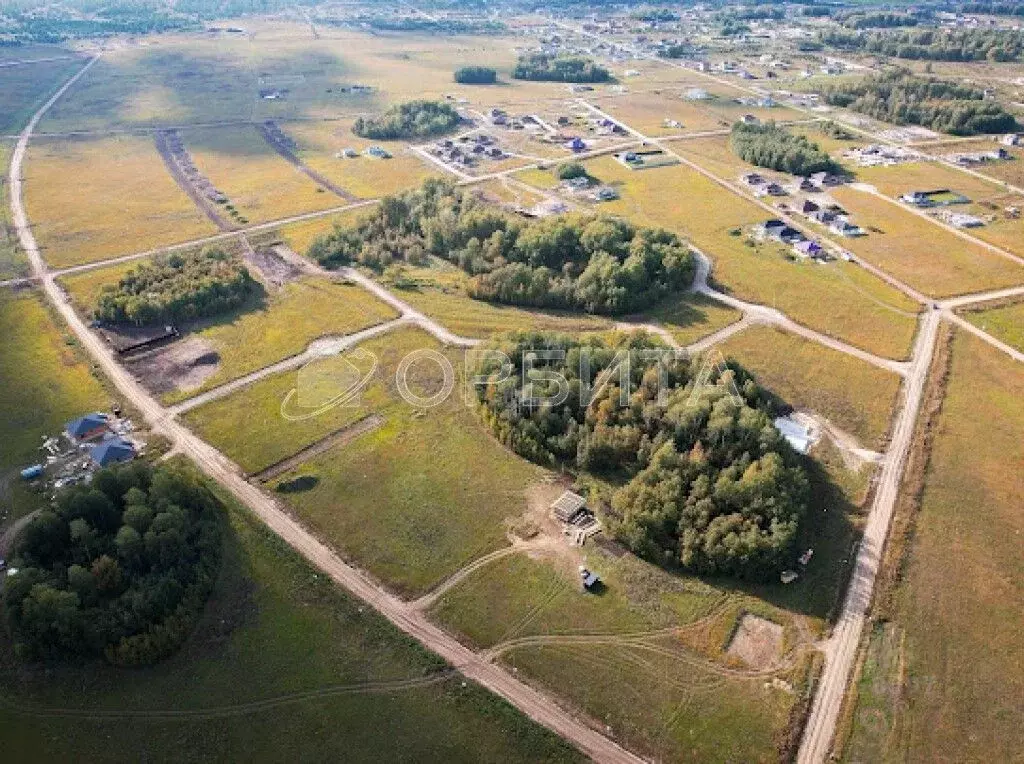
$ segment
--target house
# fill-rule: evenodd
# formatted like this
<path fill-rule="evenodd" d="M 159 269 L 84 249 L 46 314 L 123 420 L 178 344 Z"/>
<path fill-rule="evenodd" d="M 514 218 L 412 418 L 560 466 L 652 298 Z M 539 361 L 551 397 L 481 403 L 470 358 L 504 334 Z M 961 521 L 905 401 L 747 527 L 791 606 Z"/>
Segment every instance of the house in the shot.
<path fill-rule="evenodd" d="M 741 180 L 748 185 L 753 186 L 759 186 L 765 182 L 765 178 L 756 172 L 751 172 L 741 176 Z"/>
<path fill-rule="evenodd" d="M 814 441 L 812 434 L 808 428 L 799 422 L 792 418 L 788 417 L 779 417 L 774 420 L 774 424 L 780 433 L 798 453 L 806 453 L 809 447 Z"/>
<path fill-rule="evenodd" d="M 563 185 L 573 190 L 579 190 L 587 188 L 590 184 L 590 180 L 589 176 L 584 175 L 582 176 L 568 179 L 563 182 Z"/>
<path fill-rule="evenodd" d="M 107 433 L 109 428 L 107 415 L 98 412 L 94 412 L 77 418 L 68 422 L 65 426 L 65 433 L 72 442 L 81 443 L 96 439 Z"/>
<path fill-rule="evenodd" d="M 801 192 L 816 192 L 821 190 L 819 186 L 812 181 L 808 176 L 800 179 L 794 186 L 795 190 Z"/>
<path fill-rule="evenodd" d="M 769 182 L 762 187 L 763 194 L 764 193 L 771 196 L 785 196 L 787 193 L 783 186 L 776 182 Z"/>
<path fill-rule="evenodd" d="M 353 148 L 349 147 L 341 151 L 341 156 L 349 159 L 356 158 L 359 154 Z"/>
<path fill-rule="evenodd" d="M 579 136 L 573 138 L 566 142 L 565 146 L 573 151 L 577 152 L 582 151 L 586 149 L 586 144 Z"/>
<path fill-rule="evenodd" d="M 810 200 L 804 200 L 802 204 L 799 209 L 802 214 L 809 215 L 820 210 L 819 205 L 814 202 Z"/>
<path fill-rule="evenodd" d="M 817 222 L 824 225 L 828 225 L 832 223 L 836 220 L 837 216 L 835 212 L 825 209 L 810 213 L 810 217 Z"/>
<path fill-rule="evenodd" d="M 1000 138 L 1000 143 L 1005 146 L 1017 146 L 1024 145 L 1024 136 L 1018 133 L 1008 133 Z"/>
<path fill-rule="evenodd" d="M 846 237 L 854 237 L 863 235 L 864 231 L 860 227 L 841 219 L 836 219 L 830 226 L 831 231 L 839 235 Z"/>
<path fill-rule="evenodd" d="M 551 506 L 552 511 L 557 519 L 564 523 L 571 524 L 576 517 L 582 513 L 586 512 L 585 506 L 586 500 L 581 496 L 571 491 L 565 491 Z"/>
<path fill-rule="evenodd" d="M 595 200 L 600 201 L 611 201 L 619 198 L 619 193 L 615 188 L 608 186 L 604 186 L 598 189 L 597 189 L 594 195 Z"/>
<path fill-rule="evenodd" d="M 905 203 L 921 207 L 931 206 L 932 203 L 927 192 L 919 191 L 913 191 L 902 195 L 898 198 Z"/>
<path fill-rule="evenodd" d="M 794 251 L 799 255 L 803 257 L 816 257 L 822 255 L 822 249 L 820 245 L 815 242 L 808 240 L 801 240 L 796 242 L 793 246 Z"/>
<path fill-rule="evenodd" d="M 384 159 L 390 158 L 391 154 L 387 151 L 381 147 L 377 146 L 372 146 L 365 152 L 370 156 L 377 158 Z"/>
<path fill-rule="evenodd" d="M 135 447 L 131 442 L 115 436 L 91 447 L 89 455 L 94 464 L 101 468 L 114 464 L 130 461 L 136 457 Z"/>
<path fill-rule="evenodd" d="M 785 226 L 775 234 L 778 239 L 785 243 L 791 244 L 795 244 L 805 240 L 804 235 L 799 231 L 789 226 Z"/>
<path fill-rule="evenodd" d="M 740 122 L 745 125 L 760 125 L 761 123 L 759 118 L 752 114 L 745 114 L 740 117 Z"/>
<path fill-rule="evenodd" d="M 687 100 L 694 101 L 706 100 L 711 97 L 707 90 L 695 87 L 696 88 L 691 88 L 686 91 L 683 97 Z"/>
<path fill-rule="evenodd" d="M 579 569 L 584 590 L 588 591 L 592 591 L 600 585 L 601 581 L 598 575 L 581 565 Z"/>
<path fill-rule="evenodd" d="M 840 185 L 844 182 L 842 177 L 828 172 L 818 172 L 810 175 L 809 179 L 811 183 L 819 187 L 828 186 L 835 186 Z"/>
<path fill-rule="evenodd" d="M 761 224 L 761 229 L 766 236 L 778 237 L 779 232 L 786 228 L 786 226 L 784 222 L 778 219 L 770 219 Z"/>

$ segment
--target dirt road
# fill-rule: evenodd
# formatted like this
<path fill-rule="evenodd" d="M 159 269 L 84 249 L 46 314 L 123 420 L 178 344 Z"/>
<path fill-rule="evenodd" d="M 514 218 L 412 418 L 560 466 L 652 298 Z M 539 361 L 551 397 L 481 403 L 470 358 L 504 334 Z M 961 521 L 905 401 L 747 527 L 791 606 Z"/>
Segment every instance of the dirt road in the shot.
<path fill-rule="evenodd" d="M 507 700 L 532 719 L 567 739 L 597 762 L 633 763 L 643 761 L 566 711 L 550 699 L 519 681 L 499 666 L 490 663 L 428 621 L 422 614 L 376 585 L 348 565 L 285 512 L 275 500 L 245 480 L 238 466 L 170 417 L 167 411 L 120 366 L 104 344 L 80 319 L 48 271 L 31 230 L 23 204 L 22 169 L 28 141 L 45 112 L 97 61 L 94 57 L 68 81 L 35 113 L 18 140 L 10 167 L 11 206 L 16 233 L 49 302 L 60 315 L 94 361 L 155 430 L 167 436 L 172 444 L 247 506 L 291 547 L 354 595 L 371 605 L 392 623 L 483 686 Z"/>

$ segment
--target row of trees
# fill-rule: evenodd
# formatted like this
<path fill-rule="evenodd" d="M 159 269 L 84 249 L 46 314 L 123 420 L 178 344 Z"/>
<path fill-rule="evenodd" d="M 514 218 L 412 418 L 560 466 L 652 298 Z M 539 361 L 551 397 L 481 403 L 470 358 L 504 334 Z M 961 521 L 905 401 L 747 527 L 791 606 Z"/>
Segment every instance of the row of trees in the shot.
<path fill-rule="evenodd" d="M 485 381 L 475 388 L 481 415 L 499 439 L 515 452 L 540 464 L 585 470 L 621 485 L 614 493 L 604 518 L 611 532 L 638 554 L 657 563 L 705 574 L 768 579 L 790 563 L 809 497 L 809 483 L 799 460 L 771 422 L 780 404 L 739 366 L 705 367 L 701 358 L 649 356 L 654 346 L 648 339 L 634 335 L 616 347 L 597 339 L 538 333 L 521 333 L 494 338 L 485 349 L 499 351 L 512 362 L 502 368 L 495 356 L 481 352 L 474 374 Z"/>
<path fill-rule="evenodd" d="M 464 84 L 492 84 L 496 82 L 497 74 L 496 70 L 492 68 L 484 66 L 466 66 L 458 69 L 454 72 L 454 79 L 457 83 Z"/>
<path fill-rule="evenodd" d="M 118 665 L 144 665 L 163 659 L 177 650 L 191 632 L 215 583 L 221 556 L 222 506 L 192 473 L 166 465 L 157 468 L 140 462 L 96 472 L 90 485 L 71 487 L 58 494 L 51 508 L 43 510 L 18 536 L 13 564 L 18 572 L 7 577 L 4 589 L 5 611 L 18 654 L 29 660 L 101 657 Z"/>
<path fill-rule="evenodd" d="M 839 20 L 842 25 L 852 29 L 861 30 L 865 29 L 905 27 L 916 26 L 918 22 L 917 18 L 909 14 L 879 11 L 877 12 L 859 12 L 846 15 Z"/>
<path fill-rule="evenodd" d="M 617 218 L 552 217 L 540 220 L 523 219 L 480 201 L 476 196 L 447 182 L 431 178 L 420 189 L 387 198 L 352 228 L 338 229 L 314 242 L 308 254 L 327 266 L 356 262 L 379 271 L 394 263 L 424 264 L 431 255 L 451 261 L 472 276 L 467 287 L 472 298 L 517 305 L 581 310 L 599 314 L 631 313 L 691 284 L 696 267 L 689 248 L 669 231 L 640 228 Z"/>
<path fill-rule="evenodd" d="M 393 106 L 380 115 L 373 117 L 360 117 L 353 123 L 353 132 L 362 137 L 380 140 L 426 138 L 446 133 L 455 129 L 462 119 L 455 108 L 448 104 L 430 100 L 415 100 Z"/>
<path fill-rule="evenodd" d="M 901 125 L 916 125 L 955 135 L 970 135 L 1011 132 L 1019 128 L 1015 118 L 996 102 L 985 100 L 983 92 L 973 87 L 933 78 L 918 77 L 903 69 L 894 69 L 854 82 L 840 82 L 825 91 L 822 96 L 829 105 L 847 107 L 875 118 Z"/>
<path fill-rule="evenodd" d="M 240 260 L 218 248 L 210 248 L 197 252 L 167 255 L 151 263 L 145 263 L 131 270 L 115 284 L 105 286 L 99 296 L 94 314 L 98 320 L 113 323 L 130 323 L 138 326 L 194 319 L 218 315 L 240 307 L 258 291 L 258 285 Z"/>
<path fill-rule="evenodd" d="M 837 29 L 831 29 L 820 33 L 820 40 L 826 47 L 862 51 L 879 55 L 915 60 L 958 61 L 988 61 L 1003 62 L 1020 61 L 1024 52 L 1024 37 L 1019 31 L 1003 29 L 936 29 L 930 28 L 879 32 L 849 32 Z"/>
<path fill-rule="evenodd" d="M 537 53 L 520 56 L 512 74 L 515 79 L 541 81 L 551 81 L 573 83 L 597 83 L 606 82 L 611 79 L 610 71 L 587 58 L 572 56 L 556 56 Z"/>
<path fill-rule="evenodd" d="M 816 144 L 804 136 L 793 134 L 771 122 L 761 125 L 749 125 L 737 122 L 733 127 L 730 138 L 730 144 L 735 154 L 748 163 L 762 167 L 798 175 L 807 175 L 817 172 L 843 172 L 841 166 Z"/>

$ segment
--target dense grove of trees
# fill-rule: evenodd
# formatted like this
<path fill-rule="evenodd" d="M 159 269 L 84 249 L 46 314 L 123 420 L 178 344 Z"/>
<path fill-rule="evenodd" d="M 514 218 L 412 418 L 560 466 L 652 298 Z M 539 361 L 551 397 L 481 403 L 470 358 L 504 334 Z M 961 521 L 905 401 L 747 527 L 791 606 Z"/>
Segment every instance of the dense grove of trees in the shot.
<path fill-rule="evenodd" d="M 467 66 L 457 69 L 454 73 L 454 77 L 455 81 L 461 84 L 492 84 L 496 82 L 497 74 L 496 70 L 492 68 L 483 66 Z"/>
<path fill-rule="evenodd" d="M 845 26 L 856 30 L 880 28 L 908 27 L 917 25 L 918 21 L 915 17 L 908 14 L 878 11 L 880 12 L 863 12 L 853 13 L 845 16 L 839 21 Z"/>
<path fill-rule="evenodd" d="M 610 531 L 635 552 L 655 562 L 704 574 L 768 579 L 790 563 L 809 495 L 809 483 L 799 460 L 771 422 L 779 404 L 737 365 L 704 375 L 701 357 L 650 357 L 651 341 L 634 335 L 617 348 L 600 340 L 539 333 L 521 333 L 493 339 L 484 349 L 500 351 L 512 361 L 510 373 L 503 373 L 494 355 L 481 353 L 474 376 L 485 381 L 475 387 L 482 417 L 501 441 L 524 457 L 547 466 L 564 466 L 615 479 L 619 485 L 604 519 Z M 554 397 L 561 388 L 553 373 L 565 378 L 564 401 Z M 524 364 L 530 364 L 526 380 L 523 376 Z"/>
<path fill-rule="evenodd" d="M 930 28 L 877 32 L 849 32 L 838 29 L 830 29 L 820 33 L 820 40 L 826 47 L 862 51 L 878 55 L 917 60 L 956 61 L 980 61 L 984 60 L 1001 62 L 1020 61 L 1024 52 L 1024 36 L 1018 30 L 994 29 L 939 29 Z"/>
<path fill-rule="evenodd" d="M 903 69 L 894 69 L 853 82 L 842 82 L 834 85 L 822 94 L 829 105 L 847 107 L 875 118 L 901 125 L 916 125 L 955 135 L 969 135 L 1012 132 L 1018 128 L 1015 118 L 996 102 L 984 100 L 983 92 L 973 87 L 933 78 L 918 77 Z"/>
<path fill-rule="evenodd" d="M 104 322 L 142 325 L 195 319 L 217 315 L 241 306 L 258 289 L 258 285 L 240 260 L 215 247 L 199 252 L 167 255 L 153 262 L 140 265 L 123 276 L 117 284 L 104 287 L 97 301 L 95 317 Z"/>
<path fill-rule="evenodd" d="M 679 14 L 667 8 L 650 8 L 631 12 L 630 18 L 649 23 L 678 21 L 680 18 Z"/>
<path fill-rule="evenodd" d="M 761 125 L 749 125 L 737 122 L 732 128 L 730 144 L 735 154 L 746 162 L 762 167 L 797 175 L 807 175 L 817 172 L 842 172 L 842 168 L 828 154 L 804 136 L 795 135 L 771 122 Z"/>
<path fill-rule="evenodd" d="M 571 56 L 553 56 L 540 53 L 520 56 L 512 74 L 514 78 L 522 80 L 551 81 L 573 83 L 597 83 L 609 81 L 611 77 L 607 69 L 586 58 Z"/>
<path fill-rule="evenodd" d="M 972 2 L 961 5 L 957 7 L 957 11 L 961 13 L 967 13 L 991 15 L 1006 16 L 1024 16 L 1024 3 L 1016 2 L 984 2 Z"/>
<path fill-rule="evenodd" d="M 155 469 L 144 462 L 97 471 L 90 485 L 68 488 L 58 494 L 51 508 L 41 511 L 19 535 L 13 565 L 19 572 L 6 578 L 4 593 L 5 612 L 19 654 L 30 660 L 100 657 L 119 665 L 143 665 L 159 661 L 177 650 L 191 632 L 215 582 L 220 560 L 222 516 L 220 503 L 192 474 L 165 465 Z"/>
<path fill-rule="evenodd" d="M 537 220 L 523 219 L 480 201 L 473 193 L 432 178 L 420 189 L 387 198 L 352 228 L 338 229 L 314 242 L 308 254 L 327 266 L 355 262 L 380 271 L 395 263 L 424 264 L 430 255 L 446 259 L 470 274 L 469 293 L 472 298 L 514 305 L 581 310 L 598 314 L 631 313 L 691 284 L 695 269 L 693 257 L 687 246 L 668 231 L 637 227 L 623 220 L 608 218 L 554 217 Z"/>
<path fill-rule="evenodd" d="M 462 119 L 455 108 L 446 103 L 428 100 L 415 100 L 390 107 L 382 114 L 375 117 L 358 117 L 353 125 L 353 132 L 362 137 L 380 140 L 423 138 L 444 134 L 455 129 Z"/>

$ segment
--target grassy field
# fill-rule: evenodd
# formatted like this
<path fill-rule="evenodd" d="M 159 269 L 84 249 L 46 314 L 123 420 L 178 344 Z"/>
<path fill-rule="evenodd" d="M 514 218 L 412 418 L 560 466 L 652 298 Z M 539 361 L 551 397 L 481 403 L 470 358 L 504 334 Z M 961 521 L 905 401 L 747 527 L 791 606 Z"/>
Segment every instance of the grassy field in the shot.
<path fill-rule="evenodd" d="M 621 199 L 600 205 L 601 211 L 622 215 L 642 224 L 661 226 L 680 232 L 714 260 L 714 282 L 737 297 L 777 307 L 796 321 L 886 357 L 903 358 L 908 355 L 916 327 L 917 304 L 853 264 L 840 261 L 824 265 L 787 259 L 788 250 L 776 244 L 760 244 L 749 241 L 750 229 L 769 214 L 694 171 L 682 166 L 636 171 L 630 170 L 606 156 L 587 163 L 593 175 L 620 188 Z"/>
<path fill-rule="evenodd" d="M 27 259 L 19 252 L 16 235 L 11 226 L 7 184 L 8 179 L 7 174 L 10 158 L 13 148 L 11 144 L 0 141 L 0 192 L 0 280 L 24 275 L 29 271 Z"/>
<path fill-rule="evenodd" d="M 937 143 L 920 147 L 923 151 L 936 156 L 964 153 L 986 152 L 1001 148 L 1008 152 L 1012 158 L 1008 160 L 987 162 L 971 166 L 972 170 L 993 179 L 1020 186 L 1024 184 L 1024 150 L 1020 147 L 1003 146 L 992 139 L 983 137 L 970 141 L 957 141 L 945 143 Z"/>
<path fill-rule="evenodd" d="M 810 410 L 830 420 L 833 424 L 858 438 L 864 447 L 877 449 L 883 445 L 893 413 L 901 380 L 897 375 L 870 365 L 856 358 L 773 328 L 755 327 L 728 338 L 720 347 L 722 354 L 734 358 L 753 373 L 761 384 L 771 389 L 796 408 Z"/>
<path fill-rule="evenodd" d="M 3 424 L 0 437 L 4 447 L 0 451 L 0 523 L 8 510 L 14 515 L 22 514 L 26 506 L 38 500 L 22 491 L 17 471 L 41 459 L 40 445 L 44 436 L 58 434 L 68 420 L 81 414 L 109 408 L 110 400 L 103 388 L 76 352 L 74 345 L 55 325 L 40 295 L 35 290 L 16 294 L 6 290 L 0 296 L 0 380 L 0 420 Z"/>
<path fill-rule="evenodd" d="M 0 68 L 0 102 L 4 103 L 4 108 L 0 113 L 0 133 L 15 133 L 20 131 L 28 121 L 33 113 L 60 84 L 84 64 L 84 60 L 60 60 L 49 62 L 45 62 Z"/>
<path fill-rule="evenodd" d="M 129 670 L 100 665 L 25 668 L 15 663 L 5 634 L 0 642 L 4 702 L 0 703 L 0 733 L 10 760 L 73 758 L 80 761 L 251 759 L 330 757 L 358 763 L 403 759 L 411 749 L 426 760 L 507 762 L 578 761 L 581 757 L 555 736 L 533 724 L 501 700 L 448 670 L 444 663 L 315 571 L 239 506 L 230 505 L 221 575 L 196 631 L 177 655 L 154 667 Z M 372 690 L 373 684 L 413 680 L 409 688 Z"/>
<path fill-rule="evenodd" d="M 1018 757 L 1024 741 L 1019 721 L 1024 711 L 1024 679 L 1019 624 L 1024 602 L 1024 557 L 1020 540 L 1024 530 L 1019 498 L 1024 487 L 1018 466 L 1024 458 L 1020 435 L 1024 420 L 1020 404 L 1024 391 L 1024 377 L 1018 364 L 967 333 L 959 332 L 954 342 L 952 368 L 945 399 L 937 423 L 921 502 L 896 595 L 892 626 L 878 626 L 872 634 L 847 756 L 847 760 L 976 761 L 1011 761 Z"/>
<path fill-rule="evenodd" d="M 51 266 L 62 267 L 100 260 L 215 233 L 216 229 L 193 205 L 189 198 L 174 184 L 149 136 L 114 135 L 96 138 L 41 139 L 30 143 L 25 170 L 26 209 L 44 256 Z"/>
<path fill-rule="evenodd" d="M 993 336 L 1024 352 L 1024 302 L 1015 304 L 1005 305 L 975 311 L 964 311 L 962 316 L 972 323 Z"/>
<path fill-rule="evenodd" d="M 676 298 L 672 298 L 645 314 L 643 318 L 653 320 L 663 325 L 680 345 L 689 345 L 741 319 L 740 312 L 719 302 L 700 294 L 687 294 Z"/>
<path fill-rule="evenodd" d="M 163 398 L 168 402 L 180 400 L 304 351 L 312 340 L 329 335 L 344 335 L 396 317 L 394 310 L 358 286 L 327 281 L 316 277 L 303 277 L 265 294 L 242 309 L 221 317 L 200 322 L 188 334 L 207 344 L 220 357 L 217 371 L 205 379 L 201 386 L 167 393 Z M 114 283 L 138 264 L 126 263 L 69 276 L 61 280 L 81 313 L 90 315 L 99 293 L 105 285 Z"/>
<path fill-rule="evenodd" d="M 347 201 L 321 188 L 275 152 L 253 126 L 232 127 L 193 129 L 182 131 L 182 137 L 198 168 L 215 186 L 227 196 L 240 215 L 239 222 L 257 223 L 343 205 Z"/>

